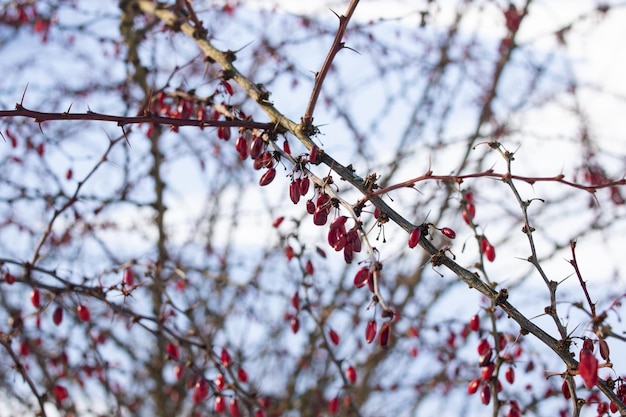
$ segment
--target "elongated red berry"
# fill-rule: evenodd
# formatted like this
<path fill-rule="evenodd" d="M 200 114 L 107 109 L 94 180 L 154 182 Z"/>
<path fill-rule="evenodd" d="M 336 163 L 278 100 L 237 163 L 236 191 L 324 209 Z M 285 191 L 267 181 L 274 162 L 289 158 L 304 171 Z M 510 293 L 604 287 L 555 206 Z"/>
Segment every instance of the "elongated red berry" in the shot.
<path fill-rule="evenodd" d="M 480 394 L 482 403 L 486 405 L 489 404 L 491 397 L 491 388 L 489 384 L 485 384 L 482 388 Z"/>
<path fill-rule="evenodd" d="M 368 344 L 372 342 L 375 339 L 377 331 L 377 325 L 376 321 L 372 320 L 369 320 L 366 326 L 365 337 L 366 341 Z"/>
<path fill-rule="evenodd" d="M 291 305 L 297 310 L 299 309 L 300 303 L 300 297 L 298 292 L 297 291 L 292 295 L 291 300 Z"/>
<path fill-rule="evenodd" d="M 319 148 L 315 145 L 313 145 L 310 150 L 309 160 L 312 164 L 316 165 L 320 163 L 319 158 Z"/>
<path fill-rule="evenodd" d="M 220 373 L 221 374 L 218 374 L 214 381 L 216 388 L 220 391 L 224 390 L 225 384 L 224 376 Z"/>
<path fill-rule="evenodd" d="M 221 83 L 225 90 L 227 94 L 232 96 L 234 94 L 234 90 L 233 88 L 228 81 L 222 80 Z"/>
<path fill-rule="evenodd" d="M 480 319 L 478 315 L 476 314 L 471 317 L 469 323 L 469 328 L 473 331 L 478 331 L 480 327 Z"/>
<path fill-rule="evenodd" d="M 224 412 L 226 409 L 226 403 L 224 397 L 220 396 L 217 396 L 215 400 L 214 408 L 215 412 L 220 413 Z"/>
<path fill-rule="evenodd" d="M 205 378 L 200 378 L 194 387 L 193 394 L 193 403 L 196 404 L 200 403 L 200 401 L 204 400 L 209 394 L 209 383 Z"/>
<path fill-rule="evenodd" d="M 41 303 L 40 292 L 38 289 L 33 289 L 30 294 L 30 300 L 32 305 L 37 308 L 41 307 Z"/>
<path fill-rule="evenodd" d="M 177 346 L 171 343 L 169 343 L 166 348 L 167 352 L 172 359 L 177 360 L 179 359 L 180 355 L 179 356 L 179 351 Z"/>
<path fill-rule="evenodd" d="M 357 379 L 357 374 L 356 370 L 353 366 L 349 366 L 346 370 L 346 376 L 349 382 L 353 384 L 356 383 Z"/>
<path fill-rule="evenodd" d="M 475 394 L 480 386 L 481 382 L 481 378 L 477 378 L 469 382 L 467 389 L 468 394 Z"/>
<path fill-rule="evenodd" d="M 62 307 L 58 306 L 57 306 L 54 311 L 53 314 L 53 323 L 58 326 L 59 325 L 60 325 L 63 319 L 63 311 Z"/>
<path fill-rule="evenodd" d="M 370 272 L 368 267 L 363 267 L 359 269 L 355 275 L 354 280 L 354 285 L 358 288 L 360 288 L 366 285 L 367 283 Z"/>
<path fill-rule="evenodd" d="M 485 254 L 488 261 L 492 262 L 495 260 L 496 254 L 494 246 L 493 246 L 490 244 L 488 244 L 485 249 Z"/>
<path fill-rule="evenodd" d="M 252 141 L 250 147 L 249 155 L 251 159 L 255 159 L 259 156 L 260 156 L 263 150 L 264 142 L 262 138 L 256 135 L 252 137 Z"/>
<path fill-rule="evenodd" d="M 231 398 L 230 402 L 229 403 L 229 411 L 232 417 L 240 417 L 240 411 L 238 403 L 236 399 L 237 398 Z"/>
<path fill-rule="evenodd" d="M 239 380 L 244 383 L 248 382 L 248 380 L 249 378 L 247 373 L 244 368 L 240 368 L 237 375 Z"/>
<path fill-rule="evenodd" d="M 448 227 L 445 227 L 441 229 L 440 230 L 442 234 L 450 239 L 454 239 L 456 236 L 456 234 L 454 230 Z"/>
<path fill-rule="evenodd" d="M 288 154 L 291 154 L 291 150 L 290 148 L 289 143 L 286 138 L 283 143 L 283 151 Z"/>
<path fill-rule="evenodd" d="M 302 178 L 301 178 L 299 183 L 300 193 L 303 196 L 307 194 L 310 186 L 310 181 L 308 177 L 304 177 Z"/>
<path fill-rule="evenodd" d="M 232 360 L 230 355 L 227 349 L 223 347 L 220 355 L 220 359 L 222 363 L 225 367 L 229 367 L 232 363 Z"/>
<path fill-rule="evenodd" d="M 513 367 L 508 367 L 506 371 L 505 372 L 505 379 L 506 379 L 508 383 L 513 384 L 515 380 L 515 372 Z"/>
<path fill-rule="evenodd" d="M 298 333 L 300 325 L 299 319 L 297 317 L 293 317 L 290 321 L 290 325 L 291 329 L 294 334 Z"/>
<path fill-rule="evenodd" d="M 328 412 L 331 414 L 335 414 L 338 412 L 339 406 L 339 398 L 337 397 L 335 397 L 329 401 L 328 406 Z"/>
<path fill-rule="evenodd" d="M 134 274 L 131 268 L 127 268 L 124 272 L 124 278 L 123 276 L 124 283 L 127 287 L 128 286 L 132 287 L 134 284 Z"/>
<path fill-rule="evenodd" d="M 290 183 L 289 190 L 289 194 L 291 201 L 296 205 L 299 201 L 301 196 L 300 193 L 299 184 L 295 181 Z"/>
<path fill-rule="evenodd" d="M 605 360 L 609 360 L 609 356 L 610 352 L 609 347 L 605 339 L 600 337 L 599 342 L 599 350 L 601 357 Z"/>
<path fill-rule="evenodd" d="M 565 399 L 569 400 L 571 397 L 571 393 L 568 385 L 566 380 L 564 380 L 562 384 L 561 390 Z"/>
<path fill-rule="evenodd" d="M 598 377 L 598 360 L 594 355 L 592 349 L 593 345 L 590 339 L 586 339 L 584 343 L 583 347 L 580 352 L 579 365 L 579 374 L 583 379 L 584 383 L 587 388 L 592 388 L 597 383 Z"/>
<path fill-rule="evenodd" d="M 344 227 L 347 220 L 347 216 L 339 216 L 333 220 L 330 225 L 330 229 L 332 230 L 336 230 L 340 229 L 345 231 L 345 227 Z"/>
<path fill-rule="evenodd" d="M 421 230 L 418 226 L 418 228 L 413 229 L 409 236 L 408 245 L 411 249 L 417 246 L 419 242 L 421 235 Z"/>
<path fill-rule="evenodd" d="M 86 322 L 90 320 L 90 313 L 89 309 L 85 306 L 80 304 L 77 308 L 77 312 L 78 316 L 81 321 Z"/>
<path fill-rule="evenodd" d="M 246 140 L 244 137 L 240 136 L 237 140 L 235 146 L 235 148 L 241 160 L 245 160 L 247 158 L 248 154 L 248 145 Z"/>
<path fill-rule="evenodd" d="M 331 341 L 334 345 L 338 345 L 340 341 L 340 338 L 336 331 L 335 332 L 332 328 L 329 332 L 329 337 Z"/>
<path fill-rule="evenodd" d="M 385 322 L 381 327 L 379 335 L 379 343 L 381 347 L 385 347 L 388 346 L 390 339 L 390 331 L 391 331 L 390 327 L 389 322 Z"/>
<path fill-rule="evenodd" d="M 259 181 L 259 185 L 264 186 L 268 185 L 269 184 L 274 180 L 276 173 L 276 172 L 275 168 L 270 168 L 263 174 Z"/>
<path fill-rule="evenodd" d="M 54 393 L 58 400 L 62 401 L 69 397 L 68 396 L 68 392 L 66 388 L 65 387 L 60 385 L 56 385 L 54 388 Z"/>

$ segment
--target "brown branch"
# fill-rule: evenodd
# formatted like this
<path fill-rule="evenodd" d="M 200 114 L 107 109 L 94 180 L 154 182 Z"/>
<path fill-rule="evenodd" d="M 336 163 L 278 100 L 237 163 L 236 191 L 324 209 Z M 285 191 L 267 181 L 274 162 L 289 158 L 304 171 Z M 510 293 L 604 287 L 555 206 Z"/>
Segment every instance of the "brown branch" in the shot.
<path fill-rule="evenodd" d="M 577 263 L 575 250 L 576 246 L 576 241 L 571 241 L 570 246 L 572 254 L 572 258 L 569 262 L 574 269 L 584 293 L 588 303 L 590 307 L 592 318 L 595 322 L 597 318 L 595 305 L 592 301 L 587 288 L 586 283 L 583 279 Z"/>
<path fill-rule="evenodd" d="M 342 39 L 347 28 L 349 22 L 360 0 L 352 0 L 345 15 L 337 16 L 339 19 L 339 26 L 331 47 L 327 55 L 320 71 L 316 73 L 314 86 L 304 115 L 302 118 L 302 123 L 304 131 L 312 133 L 313 114 L 326 76 L 331 68 L 333 61 L 337 53 L 345 47 Z"/>
<path fill-rule="evenodd" d="M 131 124 L 135 124 L 148 123 L 174 126 L 223 127 L 241 127 L 250 129 L 271 130 L 275 128 L 275 124 L 257 122 L 246 120 L 204 120 L 182 119 L 161 116 L 150 114 L 143 116 L 123 116 L 102 114 L 91 111 L 83 113 L 74 113 L 64 112 L 60 113 L 46 112 L 42 112 L 28 109 L 20 104 L 16 104 L 16 110 L 0 110 L 0 118 L 23 117 L 34 119 L 35 123 L 42 123 L 46 121 L 63 120 L 77 120 L 100 121 L 116 122 L 118 126 L 123 126 Z"/>

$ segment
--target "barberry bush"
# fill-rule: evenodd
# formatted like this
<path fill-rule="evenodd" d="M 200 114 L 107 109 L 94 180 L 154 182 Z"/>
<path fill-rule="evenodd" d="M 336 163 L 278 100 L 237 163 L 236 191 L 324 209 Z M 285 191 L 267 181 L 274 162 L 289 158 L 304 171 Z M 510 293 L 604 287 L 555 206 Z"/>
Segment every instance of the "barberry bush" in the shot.
<path fill-rule="evenodd" d="M 624 5 L 616 2 L 469 1 L 269 2 L 205 0 L 150 1 L 14 0 L 0 4 L 1 74 L 0 127 L 0 416 L 24 415 L 59 416 L 411 416 L 415 415 L 572 416 L 626 415 L 623 311 L 626 146 L 619 123 L 625 108 L 621 35 Z"/>

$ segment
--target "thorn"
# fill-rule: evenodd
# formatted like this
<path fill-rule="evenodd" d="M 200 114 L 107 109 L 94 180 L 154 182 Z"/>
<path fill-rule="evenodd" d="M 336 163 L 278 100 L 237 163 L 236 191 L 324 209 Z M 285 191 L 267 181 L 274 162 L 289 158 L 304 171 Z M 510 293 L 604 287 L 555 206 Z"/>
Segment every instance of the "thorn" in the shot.
<path fill-rule="evenodd" d="M 66 112 L 64 113 L 69 114 L 72 107 L 73 103 L 70 103 L 70 104 Z"/>
<path fill-rule="evenodd" d="M 123 133 L 125 139 L 128 145 L 128 146 L 132 148 L 132 145 L 131 145 L 126 132 L 123 125 L 121 125 L 121 126 Z"/>
<path fill-rule="evenodd" d="M 337 18 L 341 20 L 342 16 L 338 15 L 334 10 L 330 9 L 329 9 Z"/>
<path fill-rule="evenodd" d="M 28 89 L 29 84 L 27 81 L 27 84 L 24 90 L 19 104 L 20 104 L 20 107 L 24 106 L 23 105 L 23 103 L 27 89 Z"/>

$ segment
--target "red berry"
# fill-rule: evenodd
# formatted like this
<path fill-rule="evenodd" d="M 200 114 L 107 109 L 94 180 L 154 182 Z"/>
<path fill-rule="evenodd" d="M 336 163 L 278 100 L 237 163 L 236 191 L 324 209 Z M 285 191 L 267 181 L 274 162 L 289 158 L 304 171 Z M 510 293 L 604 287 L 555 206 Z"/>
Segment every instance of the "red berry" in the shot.
<path fill-rule="evenodd" d="M 3 275 L 3 278 L 5 282 L 9 285 L 12 285 L 16 280 L 15 276 L 10 273 L 7 271 L 5 271 Z"/>
<path fill-rule="evenodd" d="M 276 174 L 276 170 L 272 167 L 267 170 L 261 177 L 259 181 L 259 185 L 261 186 L 265 186 L 271 183 L 274 179 Z"/>
<path fill-rule="evenodd" d="M 301 196 L 300 193 L 299 184 L 295 181 L 290 183 L 289 190 L 289 194 L 291 201 L 296 205 L 299 201 Z"/>
<path fill-rule="evenodd" d="M 217 135 L 219 139 L 226 141 L 230 140 L 231 136 L 231 131 L 230 127 L 224 126 L 219 126 L 217 130 Z"/>
<path fill-rule="evenodd" d="M 59 306 L 57 307 L 56 307 L 53 313 L 53 323 L 58 326 L 62 322 L 63 318 L 63 309 Z"/>
<path fill-rule="evenodd" d="M 184 371 L 184 366 L 181 364 L 179 363 L 175 365 L 173 371 L 174 371 L 174 375 L 176 379 L 176 380 L 180 380 L 182 378 Z"/>
<path fill-rule="evenodd" d="M 65 387 L 60 385 L 56 385 L 54 388 L 54 393 L 58 400 L 62 401 L 69 397 L 68 396 L 68 392 L 66 388 Z"/>
<path fill-rule="evenodd" d="M 297 291 L 292 295 L 291 300 L 291 305 L 297 310 L 299 309 L 300 301 L 299 293 Z"/>
<path fill-rule="evenodd" d="M 302 177 L 299 183 L 300 193 L 302 196 L 306 195 L 309 189 L 310 183 L 310 181 L 308 177 L 304 177 L 303 179 Z"/>
<path fill-rule="evenodd" d="M 245 383 L 248 382 L 248 375 L 245 369 L 241 368 L 238 371 L 238 378 L 241 382 Z"/>
<path fill-rule="evenodd" d="M 476 314 L 472 316 L 469 322 L 469 328 L 473 331 L 478 331 L 480 327 L 480 319 L 478 315 Z"/>
<path fill-rule="evenodd" d="M 481 379 L 477 378 L 473 380 L 468 384 L 467 391 L 470 394 L 474 394 L 477 392 L 481 382 Z"/>
<path fill-rule="evenodd" d="M 223 348 L 221 352 L 220 359 L 222 363 L 225 367 L 229 367 L 232 363 L 231 357 L 229 353 L 226 348 Z"/>
<path fill-rule="evenodd" d="M 220 396 L 217 396 L 215 400 L 214 408 L 215 412 L 220 413 L 224 412 L 226 409 L 226 403 L 224 397 Z"/>
<path fill-rule="evenodd" d="M 385 347 L 388 346 L 390 338 L 390 327 L 389 322 L 385 322 L 381 327 L 381 329 L 379 335 L 379 343 L 381 347 Z"/>
<path fill-rule="evenodd" d="M 309 214 L 314 214 L 316 210 L 315 203 L 311 200 L 307 200 L 306 205 L 306 209 Z"/>
<path fill-rule="evenodd" d="M 229 403 L 229 411 L 232 417 L 240 417 L 240 411 L 238 403 L 236 399 L 237 398 L 231 398 L 230 402 Z"/>
<path fill-rule="evenodd" d="M 290 322 L 290 326 L 293 333 L 295 334 L 298 332 L 300 325 L 299 320 L 297 317 L 293 317 Z"/>
<path fill-rule="evenodd" d="M 601 356 L 604 360 L 608 360 L 609 358 L 609 354 L 610 352 L 609 347 L 605 339 L 600 337 L 599 342 L 599 351 Z"/>
<path fill-rule="evenodd" d="M 171 343 L 169 343 L 166 347 L 167 352 L 172 359 L 177 360 L 179 359 L 179 351 L 177 346 Z"/>
<path fill-rule="evenodd" d="M 340 337 L 339 336 L 335 331 L 331 329 L 329 332 L 329 337 L 331 341 L 334 345 L 338 345 L 340 341 Z"/>
<path fill-rule="evenodd" d="M 250 146 L 250 149 L 249 154 L 251 159 L 257 159 L 257 157 L 261 155 L 263 149 L 264 143 L 263 139 L 261 137 L 257 136 L 253 136 L 252 138 L 252 142 Z"/>
<path fill-rule="evenodd" d="M 363 267 L 359 269 L 355 275 L 354 280 L 354 285 L 358 288 L 360 288 L 366 285 L 367 283 L 370 272 L 368 267 Z"/>
<path fill-rule="evenodd" d="M 481 373 L 481 377 L 483 381 L 487 381 L 491 379 L 493 375 L 495 368 L 495 364 L 492 362 L 482 367 Z"/>
<path fill-rule="evenodd" d="M 515 372 L 513 367 L 508 367 L 506 371 L 505 372 L 505 379 L 506 379 L 508 383 L 513 384 L 515 379 Z"/>
<path fill-rule="evenodd" d="M 491 396 L 491 389 L 489 384 L 485 384 L 482 388 L 480 394 L 482 403 L 486 405 L 489 404 Z"/>
<path fill-rule="evenodd" d="M 289 246 L 286 246 L 285 249 L 285 255 L 288 261 L 290 261 L 294 256 L 295 255 L 293 247 Z"/>
<path fill-rule="evenodd" d="M 90 320 L 90 313 L 89 309 L 85 306 L 80 304 L 77 308 L 77 312 L 78 316 L 81 321 L 86 322 Z"/>
<path fill-rule="evenodd" d="M 571 394 L 567 381 L 564 380 L 562 384 L 561 390 L 565 399 L 569 400 L 571 398 Z"/>
<path fill-rule="evenodd" d="M 265 412 L 263 410 L 259 409 L 258 408 L 255 412 L 254 417 L 267 417 Z"/>
<path fill-rule="evenodd" d="M 306 275 L 313 275 L 314 273 L 314 268 L 312 263 L 311 260 L 308 260 L 305 266 L 305 271 Z"/>
<path fill-rule="evenodd" d="M 335 397 L 329 401 L 328 406 L 328 412 L 331 414 L 335 414 L 338 412 L 339 406 L 339 398 L 337 397 Z"/>
<path fill-rule="evenodd" d="M 580 353 L 579 368 L 579 374 L 583 379 L 584 383 L 587 388 L 592 388 L 596 383 L 598 379 L 598 362 L 597 358 L 593 354 L 592 350 L 587 347 L 589 345 L 586 343 L 588 340 L 593 348 L 592 342 L 586 338 L 583 348 Z"/>
<path fill-rule="evenodd" d="M 201 377 L 195 384 L 194 391 L 192 396 L 194 404 L 198 404 L 199 403 L 208 396 L 209 390 L 209 384 L 207 380 Z"/>
<path fill-rule="evenodd" d="M 413 229 L 409 236 L 408 245 L 411 249 L 417 246 L 419 242 L 421 235 L 421 230 L 418 226 L 418 228 Z"/>
<path fill-rule="evenodd" d="M 372 320 L 371 320 L 367 322 L 366 328 L 365 339 L 368 344 L 372 342 L 375 339 L 377 331 L 377 325 L 376 321 Z"/>
<path fill-rule="evenodd" d="M 288 154 L 291 154 L 291 150 L 288 141 L 285 139 L 283 143 L 283 151 Z"/>
<path fill-rule="evenodd" d="M 456 234 L 454 230 L 448 227 L 445 227 L 441 229 L 440 230 L 442 234 L 450 239 L 454 239 L 456 236 Z"/>
<path fill-rule="evenodd" d="M 227 94 L 232 96 L 234 93 L 234 92 L 233 88 L 228 81 L 222 80 L 221 83 L 225 90 Z"/>
<path fill-rule="evenodd" d="M 486 354 L 490 351 L 491 347 L 490 343 L 485 339 L 481 339 L 478 345 L 477 350 L 479 355 L 481 356 Z"/>
<path fill-rule="evenodd" d="M 235 148 L 238 153 L 241 160 L 245 160 L 247 158 L 248 154 L 248 147 L 246 139 L 244 137 L 240 136 L 237 140 L 235 146 Z"/>
<path fill-rule="evenodd" d="M 30 299 L 31 303 L 34 307 L 38 308 L 41 306 L 41 302 L 40 293 L 38 289 L 33 289 L 30 294 Z"/>
<path fill-rule="evenodd" d="M 319 161 L 319 148 L 315 145 L 313 145 L 310 150 L 309 160 L 312 164 L 317 165 L 322 161 Z"/>
<path fill-rule="evenodd" d="M 280 216 L 273 221 L 272 225 L 274 228 L 278 228 L 281 225 L 285 218 L 284 216 Z"/>
<path fill-rule="evenodd" d="M 223 375 L 221 373 L 219 374 L 218 374 L 214 382 L 216 386 L 219 391 L 223 390 L 225 386 L 225 383 Z"/>
<path fill-rule="evenodd" d="M 132 269 L 128 268 L 124 270 L 124 278 L 123 276 L 124 284 L 127 286 L 131 286 L 131 288 L 134 284 L 134 275 Z"/>
<path fill-rule="evenodd" d="M 346 372 L 346 376 L 350 383 L 352 383 L 352 384 L 356 383 L 357 377 L 356 369 L 352 366 L 351 366 L 347 368 Z"/>

